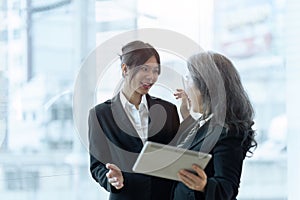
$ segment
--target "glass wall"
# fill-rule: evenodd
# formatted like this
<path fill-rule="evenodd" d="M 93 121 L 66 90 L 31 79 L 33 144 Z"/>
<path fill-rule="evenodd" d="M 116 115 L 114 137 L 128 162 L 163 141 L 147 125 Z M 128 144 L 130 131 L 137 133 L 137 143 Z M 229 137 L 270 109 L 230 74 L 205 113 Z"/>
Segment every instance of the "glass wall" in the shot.
<path fill-rule="evenodd" d="M 287 85 L 299 83 L 295 80 L 291 82 L 289 78 L 299 74 L 299 68 L 294 67 L 296 62 L 287 62 L 288 57 L 297 53 L 293 47 L 293 34 L 286 36 L 287 27 L 293 27 L 288 21 L 299 17 L 290 4 L 300 6 L 295 0 L 191 0 L 185 1 L 175 0 L 154 1 L 138 0 L 62 0 L 54 1 L 26 0 L 0 0 L 0 179 L 0 199 L 10 200 L 67 199 L 107 199 L 108 194 L 90 177 L 88 153 L 79 136 L 73 121 L 72 97 L 76 78 L 82 64 L 94 49 L 109 39 L 126 31 L 144 28 L 162 28 L 180 33 L 196 42 L 204 49 L 217 51 L 229 57 L 237 68 L 255 109 L 255 127 L 257 135 L 258 147 L 251 158 L 246 158 L 241 181 L 239 200 L 284 200 L 291 196 L 287 185 L 296 183 L 288 169 L 295 170 L 286 162 L 296 154 L 288 150 L 290 131 L 297 131 L 297 128 L 289 128 L 293 122 L 290 117 L 294 115 L 289 103 L 292 95 L 298 95 L 287 89 Z M 100 84 L 101 97 L 95 94 L 98 103 L 110 98 L 121 78 L 120 63 L 116 59 L 110 65 L 102 81 L 116 84 Z M 173 55 L 160 51 L 163 65 L 182 66 L 184 62 Z M 159 87 L 150 92 L 177 104 L 181 103 L 173 99 L 172 92 Z M 296 14 L 287 16 L 291 12 Z"/>

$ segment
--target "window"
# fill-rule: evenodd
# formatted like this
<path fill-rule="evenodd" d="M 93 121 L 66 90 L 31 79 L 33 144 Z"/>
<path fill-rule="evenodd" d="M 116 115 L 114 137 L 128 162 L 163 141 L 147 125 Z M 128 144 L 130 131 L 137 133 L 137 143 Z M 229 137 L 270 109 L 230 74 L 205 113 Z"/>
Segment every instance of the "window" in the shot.
<path fill-rule="evenodd" d="M 6 42 L 8 39 L 8 31 L 6 30 L 0 30 L 0 41 L 2 42 Z"/>
<path fill-rule="evenodd" d="M 18 29 L 14 29 L 13 32 L 13 39 L 18 40 L 16 39 L 20 39 L 21 35 L 21 31 Z"/>
<path fill-rule="evenodd" d="M 244 85 L 256 111 L 255 124 L 259 146 L 252 158 L 246 158 L 238 199 L 269 200 L 269 199 L 284 200 L 294 195 L 292 200 L 299 199 L 297 179 L 299 162 L 296 154 L 299 141 L 298 113 L 298 77 L 299 73 L 298 60 L 299 29 L 296 23 L 299 16 L 300 4 L 298 0 L 216 0 L 212 1 L 202 0 L 178 1 L 169 0 L 159 1 L 133 0 L 124 2 L 120 0 L 109 0 L 83 1 L 65 1 L 57 7 L 51 7 L 51 13 L 42 6 L 37 13 L 32 13 L 31 50 L 27 51 L 26 30 L 26 22 L 19 15 L 20 26 L 14 29 L 1 25 L 0 36 L 1 51 L 0 56 L 0 167 L 0 192 L 2 199 L 14 199 L 10 196 L 15 193 L 26 199 L 69 199 L 108 199 L 108 193 L 101 188 L 92 180 L 88 171 L 87 149 L 82 143 L 73 121 L 72 92 L 74 88 L 74 81 L 85 59 L 97 45 L 101 44 L 119 33 L 140 28 L 162 28 L 180 33 L 198 43 L 204 48 L 220 52 L 231 58 L 240 73 Z M 100 102 L 110 98 L 118 84 L 121 77 L 119 60 L 113 60 L 100 83 L 102 94 L 96 97 Z M 0 16 L 11 15 L 23 5 L 22 1 L 14 1 L 0 0 Z M 163 64 L 174 67 L 179 70 L 186 62 L 168 52 L 160 51 Z M 178 105 L 169 88 L 155 87 L 152 92 Z M 31 80 L 24 80 L 30 70 L 35 72 Z M 181 79 L 172 77 L 171 83 L 180 83 Z M 8 18 L 4 18 L 3 24 L 9 24 Z M 8 35 L 19 42 L 8 40 Z M 31 1 L 38 5 L 43 1 Z M 87 75 L 88 79 L 94 77 Z"/>

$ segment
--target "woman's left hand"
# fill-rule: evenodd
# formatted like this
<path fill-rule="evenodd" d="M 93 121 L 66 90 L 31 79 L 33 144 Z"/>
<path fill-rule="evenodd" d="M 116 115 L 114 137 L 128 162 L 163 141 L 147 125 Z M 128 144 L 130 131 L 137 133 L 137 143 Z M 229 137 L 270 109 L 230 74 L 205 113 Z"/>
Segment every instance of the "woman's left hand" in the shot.
<path fill-rule="evenodd" d="M 197 165 L 194 164 L 193 166 L 192 164 L 192 168 L 196 171 L 197 175 L 190 172 L 186 170 L 181 170 L 178 172 L 178 176 L 183 183 L 192 190 L 201 191 L 203 192 L 207 183 L 207 178 L 206 174 L 203 169 L 202 169 Z"/>
<path fill-rule="evenodd" d="M 181 99 L 180 112 L 184 120 L 185 119 L 190 115 L 190 106 L 191 102 L 186 93 L 183 89 L 176 89 L 176 93 L 175 91 L 174 95 L 176 98 L 177 99 Z"/>
<path fill-rule="evenodd" d="M 109 183 L 117 189 L 122 189 L 120 188 L 124 187 L 124 178 L 122 172 L 119 167 L 113 164 L 107 163 L 106 166 L 107 170 L 108 168 L 109 170 L 106 174 L 106 176 L 108 180 Z"/>

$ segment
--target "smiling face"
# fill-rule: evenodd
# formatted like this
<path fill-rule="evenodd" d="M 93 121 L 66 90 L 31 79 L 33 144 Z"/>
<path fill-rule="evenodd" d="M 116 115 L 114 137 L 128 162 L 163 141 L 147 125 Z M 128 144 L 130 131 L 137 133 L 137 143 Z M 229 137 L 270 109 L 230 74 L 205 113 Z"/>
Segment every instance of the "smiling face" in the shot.
<path fill-rule="evenodd" d="M 143 95 L 148 93 L 150 89 L 157 80 L 159 75 L 159 65 L 155 57 L 156 56 L 151 56 L 143 65 L 137 66 L 130 69 L 124 63 L 122 66 L 122 71 L 125 78 L 125 82 L 123 90 L 124 93 L 131 98 L 136 96 L 140 97 Z"/>

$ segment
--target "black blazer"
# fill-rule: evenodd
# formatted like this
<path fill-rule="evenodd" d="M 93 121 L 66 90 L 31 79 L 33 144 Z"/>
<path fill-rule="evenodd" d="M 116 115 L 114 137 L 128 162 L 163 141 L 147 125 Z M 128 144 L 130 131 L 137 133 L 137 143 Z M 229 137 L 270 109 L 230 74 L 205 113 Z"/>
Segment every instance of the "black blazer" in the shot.
<path fill-rule="evenodd" d="M 89 119 L 89 130 L 90 170 L 92 176 L 96 181 L 110 193 L 110 199 L 133 200 L 164 200 L 169 199 L 171 192 L 172 182 L 165 179 L 134 173 L 132 171 L 133 164 L 142 148 L 143 144 L 141 140 L 126 114 L 122 105 L 118 94 L 114 98 L 96 106 L 90 110 Z M 152 141 L 167 144 L 174 138 L 179 126 L 179 119 L 176 106 L 164 100 L 146 95 L 149 112 L 148 141 Z M 106 177 L 107 170 L 104 165 L 109 162 L 115 164 L 121 169 L 124 177 L 124 187 L 118 190 L 109 184 Z"/>
<path fill-rule="evenodd" d="M 197 151 L 208 152 L 212 154 L 212 158 L 205 169 L 207 176 L 207 184 L 204 192 L 195 191 L 190 189 L 181 182 L 175 182 L 172 190 L 173 190 L 171 199 L 176 200 L 232 200 L 237 198 L 238 191 L 242 169 L 243 161 L 246 155 L 246 152 L 242 145 L 243 138 L 242 133 L 237 134 L 235 131 L 228 130 L 223 127 L 216 125 L 209 126 L 210 120 L 198 130 L 196 135 L 193 139 L 188 149 Z M 215 140 L 217 142 L 210 142 Z"/>

